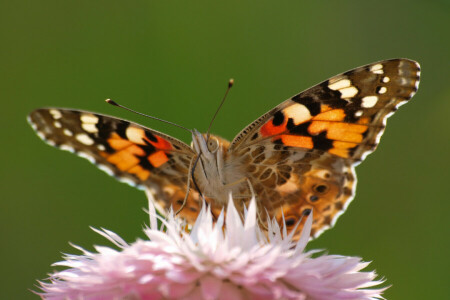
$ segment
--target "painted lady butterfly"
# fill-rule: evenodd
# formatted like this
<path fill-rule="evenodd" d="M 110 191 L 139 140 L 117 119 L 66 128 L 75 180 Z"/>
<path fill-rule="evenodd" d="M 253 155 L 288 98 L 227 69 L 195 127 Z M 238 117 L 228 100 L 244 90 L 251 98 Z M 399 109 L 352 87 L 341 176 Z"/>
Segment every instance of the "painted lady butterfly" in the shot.
<path fill-rule="evenodd" d="M 254 192 L 256 196 L 262 224 L 267 221 L 267 214 L 281 222 L 284 215 L 287 226 L 291 228 L 304 216 L 315 210 L 312 236 L 316 237 L 325 229 L 333 225 L 339 215 L 344 212 L 353 197 L 356 183 L 354 167 L 376 148 L 388 117 L 402 104 L 412 97 L 418 88 L 420 71 L 418 63 L 405 59 L 392 59 L 363 66 L 336 76 L 290 98 L 265 114 L 241 131 L 231 142 L 214 135 L 208 137 L 194 129 L 192 147 L 170 136 L 128 121 L 85 111 L 50 108 L 37 109 L 29 115 L 29 121 L 39 136 L 49 144 L 75 153 L 90 160 L 101 169 L 123 181 L 151 192 L 161 212 L 165 212 L 172 206 L 175 211 L 181 208 L 187 191 L 186 205 L 179 214 L 192 224 L 197 216 L 202 195 L 211 206 L 214 212 L 218 213 L 226 202 L 231 191 L 237 207 L 242 211 Z M 190 175 L 199 152 L 200 156 L 193 172 L 193 181 Z M 297 238 L 302 229 L 300 225 L 296 233 Z"/>

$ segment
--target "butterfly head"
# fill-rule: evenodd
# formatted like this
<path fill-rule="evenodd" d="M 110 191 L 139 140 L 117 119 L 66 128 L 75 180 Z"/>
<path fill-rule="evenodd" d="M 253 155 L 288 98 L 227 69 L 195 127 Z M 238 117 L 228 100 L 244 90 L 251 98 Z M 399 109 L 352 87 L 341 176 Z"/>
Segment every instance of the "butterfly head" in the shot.
<path fill-rule="evenodd" d="M 195 128 L 192 132 L 192 140 L 191 147 L 198 153 L 200 153 L 206 157 L 211 159 L 221 153 L 228 148 L 229 142 L 221 137 L 215 135 L 211 135 L 203 134 L 198 131 Z"/>

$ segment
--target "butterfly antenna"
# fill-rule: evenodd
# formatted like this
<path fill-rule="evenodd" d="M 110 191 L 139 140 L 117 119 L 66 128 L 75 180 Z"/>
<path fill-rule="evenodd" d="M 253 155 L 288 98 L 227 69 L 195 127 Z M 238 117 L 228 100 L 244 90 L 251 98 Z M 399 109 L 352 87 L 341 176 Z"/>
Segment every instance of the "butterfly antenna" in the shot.
<path fill-rule="evenodd" d="M 165 120 L 152 116 L 141 113 L 131 109 L 119 104 L 114 101 L 110 99 L 106 99 L 105 102 L 114 106 L 116 106 L 134 113 L 142 116 L 150 118 L 156 120 L 172 125 L 183 129 L 189 131 L 192 135 L 192 130 L 189 129 L 175 123 Z"/>
<path fill-rule="evenodd" d="M 210 123 L 206 134 L 207 138 L 207 142 L 209 140 L 209 136 L 211 127 L 218 113 L 223 105 L 225 100 L 227 96 L 229 91 L 233 85 L 234 83 L 234 79 L 230 79 L 228 83 L 228 87 L 224 96 L 221 102 L 212 119 Z"/>

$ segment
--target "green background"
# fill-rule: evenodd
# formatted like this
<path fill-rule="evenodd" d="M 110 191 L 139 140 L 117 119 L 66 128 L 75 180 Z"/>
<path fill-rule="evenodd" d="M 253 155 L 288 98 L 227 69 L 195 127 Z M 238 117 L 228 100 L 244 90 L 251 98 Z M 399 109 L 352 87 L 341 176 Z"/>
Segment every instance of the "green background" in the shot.
<path fill-rule="evenodd" d="M 236 78 L 235 86 L 213 126 L 213 132 L 230 139 L 246 125 L 288 97 L 336 74 L 361 65 L 389 58 L 404 57 L 420 61 L 422 68 L 422 80 L 418 94 L 391 119 L 378 150 L 357 168 L 359 182 L 356 198 L 334 228 L 310 244 L 309 248 L 322 248 L 333 254 L 356 255 L 373 262 L 368 269 L 375 269 L 393 285 L 384 295 L 389 299 L 444 299 L 450 292 L 448 283 L 450 143 L 449 28 L 450 5 L 445 1 L 125 1 L 2 1 L 0 5 L 0 69 L 1 133 L 0 200 L 1 261 L 0 299 L 36 299 L 29 290 L 55 268 L 49 265 L 61 259 L 61 253 L 79 253 L 68 245 L 69 241 L 92 250 L 92 244 L 110 245 L 107 241 L 89 229 L 89 225 L 111 229 L 132 243 L 148 219 L 142 209 L 147 204 L 144 194 L 105 175 L 87 162 L 71 154 L 48 147 L 34 133 L 24 119 L 30 111 L 41 106 L 69 107 L 111 114 L 135 121 L 190 142 L 190 136 L 182 130 L 138 116 L 105 104 L 104 99 L 111 98 L 134 109 L 204 131 L 219 103 L 229 78 Z"/>

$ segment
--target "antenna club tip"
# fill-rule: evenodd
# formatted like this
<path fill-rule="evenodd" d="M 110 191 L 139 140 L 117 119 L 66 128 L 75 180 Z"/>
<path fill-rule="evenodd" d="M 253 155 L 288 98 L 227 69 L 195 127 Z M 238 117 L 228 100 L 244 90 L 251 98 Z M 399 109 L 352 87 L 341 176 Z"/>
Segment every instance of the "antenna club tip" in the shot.
<path fill-rule="evenodd" d="M 230 80 L 229 78 L 228 86 L 229 88 L 232 87 L 234 83 L 234 79 L 232 77 Z"/>
<path fill-rule="evenodd" d="M 105 102 L 107 102 L 109 104 L 116 106 L 118 106 L 118 104 L 112 100 L 110 99 L 106 99 Z"/>

